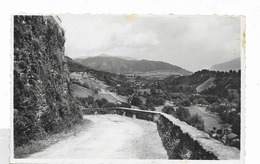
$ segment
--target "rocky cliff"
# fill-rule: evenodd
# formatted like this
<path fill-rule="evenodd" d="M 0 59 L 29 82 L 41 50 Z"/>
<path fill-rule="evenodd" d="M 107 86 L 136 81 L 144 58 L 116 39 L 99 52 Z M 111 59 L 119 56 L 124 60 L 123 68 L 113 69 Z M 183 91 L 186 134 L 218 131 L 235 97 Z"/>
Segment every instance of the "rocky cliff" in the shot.
<path fill-rule="evenodd" d="M 60 26 L 58 17 L 46 16 L 14 16 L 14 73 L 13 77 L 14 93 L 14 140 L 15 146 L 22 145 L 32 139 L 37 139 L 43 137 L 47 134 L 51 133 L 55 133 L 71 127 L 74 124 L 79 121 L 82 117 L 79 107 L 75 104 L 70 87 L 69 73 L 64 55 L 64 45 L 65 41 L 64 32 Z"/>

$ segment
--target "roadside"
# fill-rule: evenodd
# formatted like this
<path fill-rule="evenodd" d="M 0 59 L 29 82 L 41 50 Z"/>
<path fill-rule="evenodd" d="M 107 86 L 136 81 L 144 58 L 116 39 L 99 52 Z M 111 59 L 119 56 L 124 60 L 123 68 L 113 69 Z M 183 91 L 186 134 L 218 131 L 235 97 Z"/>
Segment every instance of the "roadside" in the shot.
<path fill-rule="evenodd" d="M 73 137 L 71 136 L 76 136 L 80 135 L 83 131 L 85 131 L 92 126 L 92 122 L 90 120 L 84 119 L 83 118 L 82 122 L 74 126 L 73 128 L 66 132 L 63 132 L 51 135 L 48 135 L 45 139 L 32 141 L 30 143 L 14 149 L 14 158 L 25 158 L 29 156 L 34 153 L 36 153 L 42 151 L 50 146 L 68 138 Z"/>

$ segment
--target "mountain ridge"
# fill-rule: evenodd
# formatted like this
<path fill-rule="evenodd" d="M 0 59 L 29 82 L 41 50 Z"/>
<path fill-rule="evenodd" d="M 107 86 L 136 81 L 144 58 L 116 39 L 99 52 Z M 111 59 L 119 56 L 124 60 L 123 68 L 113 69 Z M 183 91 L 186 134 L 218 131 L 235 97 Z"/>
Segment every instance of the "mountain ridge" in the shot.
<path fill-rule="evenodd" d="M 241 69 L 241 58 L 239 57 L 240 58 L 236 58 L 232 60 L 225 62 L 213 65 L 214 66 L 210 67 L 210 70 L 217 71 L 224 71 L 235 70 L 237 71 Z"/>
<path fill-rule="evenodd" d="M 161 61 L 153 61 L 144 59 L 140 60 L 128 60 L 117 57 L 110 57 L 96 56 L 98 57 L 94 57 L 83 59 L 76 59 L 74 60 L 85 66 L 89 67 L 93 69 L 106 71 L 114 73 L 121 73 L 125 74 L 130 73 L 138 73 L 143 72 L 143 73 L 147 72 L 158 71 L 167 71 L 171 70 L 174 74 L 186 75 L 191 73 L 191 72 L 178 66 L 174 65 Z"/>

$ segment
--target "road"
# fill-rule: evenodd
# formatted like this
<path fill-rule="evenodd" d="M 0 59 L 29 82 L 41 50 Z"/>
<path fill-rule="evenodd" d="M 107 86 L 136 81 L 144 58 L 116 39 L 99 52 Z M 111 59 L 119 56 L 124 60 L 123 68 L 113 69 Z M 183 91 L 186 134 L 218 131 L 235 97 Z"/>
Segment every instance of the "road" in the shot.
<path fill-rule="evenodd" d="M 46 158 L 50 159 L 54 158 L 67 159 L 65 158 L 76 159 L 122 159 L 168 159 L 167 153 L 163 146 L 160 138 L 157 131 L 156 124 L 152 122 L 116 115 L 88 115 L 83 118 L 91 121 L 90 127 L 78 135 L 59 142 L 53 145 L 41 152 L 33 154 L 28 158 Z"/>

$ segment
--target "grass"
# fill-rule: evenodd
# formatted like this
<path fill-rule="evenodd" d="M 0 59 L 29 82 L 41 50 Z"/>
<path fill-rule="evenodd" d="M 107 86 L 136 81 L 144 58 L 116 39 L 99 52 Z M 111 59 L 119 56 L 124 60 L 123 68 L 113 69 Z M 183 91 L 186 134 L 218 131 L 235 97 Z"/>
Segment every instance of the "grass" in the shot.
<path fill-rule="evenodd" d="M 87 98 L 88 96 L 92 96 L 96 99 L 100 99 L 104 98 L 108 100 L 110 102 L 114 103 L 118 100 L 111 95 L 112 94 L 102 93 L 94 94 L 94 91 L 91 90 L 75 84 L 72 85 L 72 89 L 73 91 L 75 96 L 78 97 Z"/>
<path fill-rule="evenodd" d="M 87 129 L 91 124 L 92 123 L 88 120 L 84 119 L 79 123 L 77 124 L 72 128 L 70 129 L 60 133 L 49 135 L 44 139 L 40 140 L 33 140 L 29 143 L 25 145 L 18 147 L 14 148 L 14 158 L 26 158 L 30 156 L 31 154 L 39 152 L 54 144 L 59 142 L 60 141 L 68 138 L 72 136 L 76 136 Z"/>

